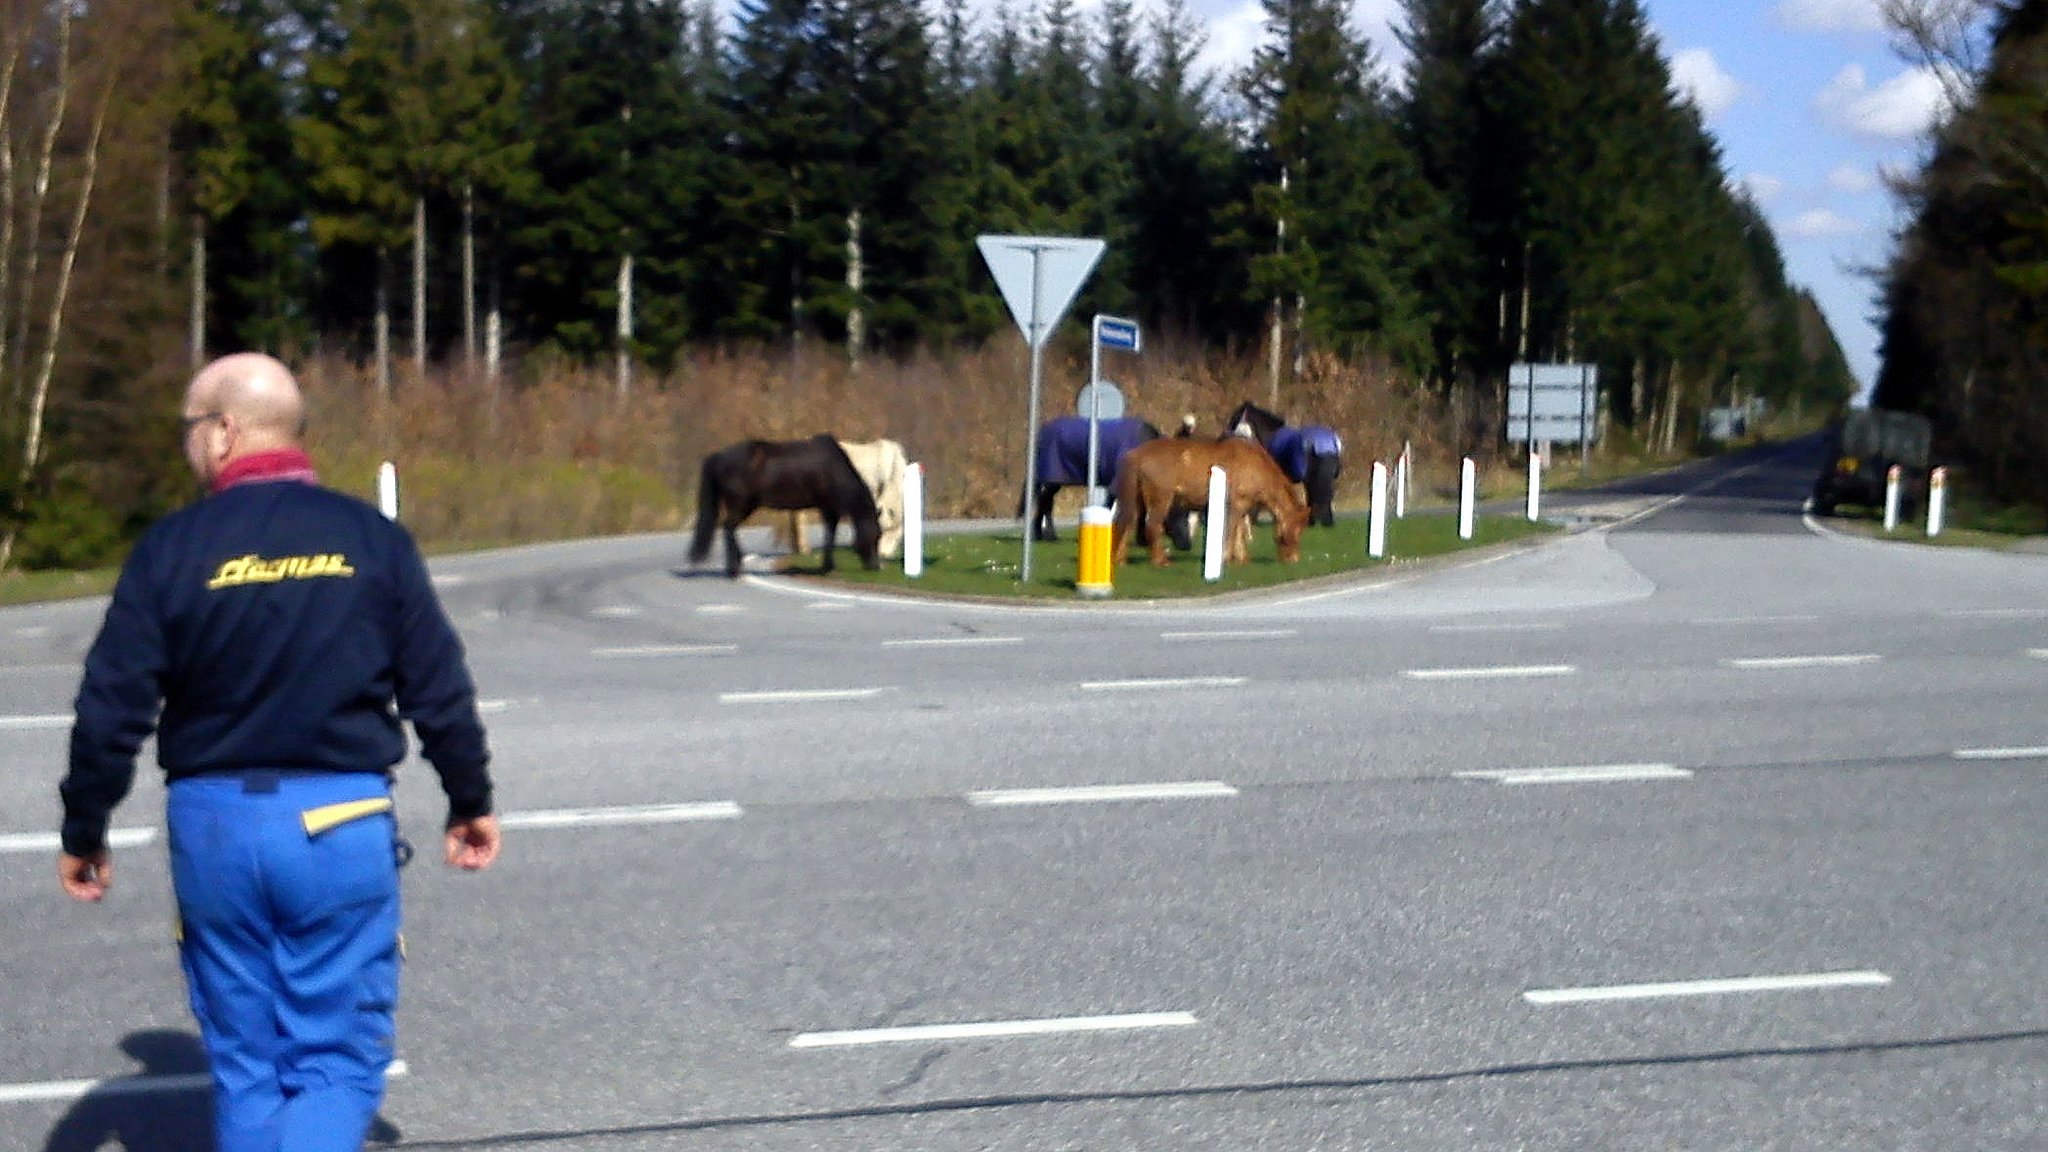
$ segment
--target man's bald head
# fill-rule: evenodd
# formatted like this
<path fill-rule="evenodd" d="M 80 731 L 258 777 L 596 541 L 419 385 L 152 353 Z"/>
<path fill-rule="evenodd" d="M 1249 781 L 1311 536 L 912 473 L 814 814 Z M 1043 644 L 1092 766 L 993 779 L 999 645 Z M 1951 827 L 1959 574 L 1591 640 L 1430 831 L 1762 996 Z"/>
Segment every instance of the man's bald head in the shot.
<path fill-rule="evenodd" d="M 193 379 L 186 397 L 187 414 L 215 414 L 232 420 L 240 435 L 239 454 L 296 444 L 305 427 L 305 406 L 303 396 L 290 370 L 278 360 L 260 353 L 239 353 L 217 359 L 200 370 Z"/>

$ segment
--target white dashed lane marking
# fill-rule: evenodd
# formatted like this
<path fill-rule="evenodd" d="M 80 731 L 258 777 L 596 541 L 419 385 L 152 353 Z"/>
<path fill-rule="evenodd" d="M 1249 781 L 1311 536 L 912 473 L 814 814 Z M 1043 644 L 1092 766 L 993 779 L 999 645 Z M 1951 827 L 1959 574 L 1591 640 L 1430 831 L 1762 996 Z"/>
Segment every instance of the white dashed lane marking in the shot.
<path fill-rule="evenodd" d="M 1711 979 L 1686 982 L 1652 983 L 1593 987 L 1529 990 L 1522 995 L 1531 1004 L 1549 1005 L 1644 999 L 1881 986 L 1891 984 L 1891 978 L 1882 972 L 1863 970 L 1845 972 Z"/>
<path fill-rule="evenodd" d="M 1023 638 L 1018 636 L 952 636 L 946 637 L 895 639 L 881 641 L 884 648 L 922 648 L 996 646 L 1022 643 Z"/>
<path fill-rule="evenodd" d="M 501 814 L 500 823 L 505 828 L 551 828 L 632 825 L 734 819 L 743 814 L 739 804 L 727 801 L 518 811 Z"/>
<path fill-rule="evenodd" d="M 1220 630 L 1194 631 L 1169 631 L 1160 633 L 1160 639 L 1168 641 L 1222 641 L 1279 639 L 1292 637 L 1298 634 L 1298 630 L 1291 628 L 1272 629 Z"/>
<path fill-rule="evenodd" d="M 1090 691 L 1128 691 L 1189 688 L 1233 687 L 1246 683 L 1246 677 L 1219 676 L 1215 677 L 1142 678 L 1080 682 L 1080 688 Z"/>
<path fill-rule="evenodd" d="M 138 1076 L 0 1084 L 0 1104 L 71 1101 L 90 1095 L 98 1097 L 210 1091 L 212 1084 L 210 1074 L 194 1074 Z M 386 1078 L 398 1078 L 408 1074 L 406 1061 L 396 1060 L 386 1067 Z"/>
<path fill-rule="evenodd" d="M 730 654 L 738 651 L 737 644 L 651 644 L 631 646 L 605 647 L 593 649 L 591 655 L 601 659 Z"/>
<path fill-rule="evenodd" d="M 0 853 L 30 853 L 57 852 L 61 846 L 59 834 L 52 832 L 0 834 Z M 156 839 L 157 831 L 154 827 L 113 828 L 108 832 L 107 841 L 110 848 L 128 848 L 148 845 Z"/>
<path fill-rule="evenodd" d="M 67 729 L 72 725 L 74 717 L 71 713 L 56 714 L 8 715 L 0 716 L 0 731 L 21 731 Z"/>
<path fill-rule="evenodd" d="M 751 704 L 840 701 L 869 699 L 891 690 L 888 686 L 867 688 L 841 689 L 751 691 L 719 693 L 721 703 L 740 704 Z"/>
<path fill-rule="evenodd" d="M 1191 1026 L 1200 1022 L 1191 1012 L 1164 1012 L 1100 1016 L 992 1021 L 986 1022 L 802 1033 L 789 1040 L 789 1047 L 803 1049 L 973 1039 L 1007 1038 L 1075 1033 Z"/>
<path fill-rule="evenodd" d="M 1577 666 L 1566 664 L 1551 665 L 1499 666 L 1410 669 L 1402 671 L 1403 676 L 1412 679 L 1429 681 L 1450 680 L 1555 677 L 1576 674 Z"/>
<path fill-rule="evenodd" d="M 1078 786 L 975 791 L 965 794 L 969 804 L 987 807 L 1136 801 L 1149 800 L 1228 797 L 1239 795 L 1236 788 L 1222 781 L 1188 781 L 1114 785 Z"/>
<path fill-rule="evenodd" d="M 1668 764 L 1617 764 L 1609 765 L 1468 771 L 1456 774 L 1462 778 L 1488 780 L 1504 785 L 1562 784 L 1689 779 L 1694 773 Z"/>
<path fill-rule="evenodd" d="M 1740 670 L 1773 670 L 1852 666 L 1876 663 L 1882 659 L 1881 655 L 1873 653 L 1856 653 L 1850 654 L 1816 655 L 1725 659 L 1719 662 L 1724 666 Z"/>
<path fill-rule="evenodd" d="M 2019 747 L 2001 747 L 1966 749 L 1957 750 L 1952 754 L 1956 760 L 1977 761 L 2018 760 L 2048 758 L 2048 746 L 2023 746 Z"/>

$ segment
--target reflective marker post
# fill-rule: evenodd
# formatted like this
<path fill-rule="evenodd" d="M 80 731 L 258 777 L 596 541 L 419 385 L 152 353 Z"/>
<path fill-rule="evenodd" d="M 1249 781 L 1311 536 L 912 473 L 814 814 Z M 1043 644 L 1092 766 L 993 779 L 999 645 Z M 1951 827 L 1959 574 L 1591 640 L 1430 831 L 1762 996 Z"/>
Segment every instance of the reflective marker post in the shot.
<path fill-rule="evenodd" d="M 906 467 L 903 483 L 904 523 L 903 552 L 903 570 L 906 577 L 913 578 L 921 576 L 923 564 L 924 522 L 924 471 L 921 463 L 911 463 Z"/>
<path fill-rule="evenodd" d="M 1082 508 L 1078 536 L 1078 570 L 1076 590 L 1081 597 L 1102 599 L 1113 593 L 1113 572 L 1111 558 L 1112 514 L 1106 506 L 1092 504 Z"/>
<path fill-rule="evenodd" d="M 1461 470 L 1459 521 L 1459 537 L 1464 540 L 1472 540 L 1474 533 L 1474 510 L 1476 480 L 1475 463 L 1472 458 L 1466 457 L 1462 459 Z"/>
<path fill-rule="evenodd" d="M 1377 559 L 1385 555 L 1387 529 L 1386 520 L 1388 488 L 1388 469 L 1383 462 L 1375 461 L 1372 466 L 1371 479 L 1368 542 L 1368 556 Z"/>
<path fill-rule="evenodd" d="M 1945 508 L 1946 467 L 1936 467 L 1931 472 L 1929 484 L 1929 499 L 1926 535 L 1931 538 L 1939 535 L 1942 530 Z"/>
<path fill-rule="evenodd" d="M 1211 465 L 1205 523 L 1204 580 L 1210 582 L 1218 581 L 1222 576 L 1225 534 L 1229 527 L 1230 517 L 1227 504 L 1227 481 L 1225 472 L 1221 467 Z"/>
<path fill-rule="evenodd" d="M 1883 528 L 1888 534 L 1897 528 L 1900 512 L 1902 469 L 1899 465 L 1893 465 L 1888 469 L 1885 495 Z"/>
<path fill-rule="evenodd" d="M 394 462 L 386 461 L 379 466 L 378 479 L 379 508 L 388 519 L 397 520 L 399 511 L 397 475 Z"/>

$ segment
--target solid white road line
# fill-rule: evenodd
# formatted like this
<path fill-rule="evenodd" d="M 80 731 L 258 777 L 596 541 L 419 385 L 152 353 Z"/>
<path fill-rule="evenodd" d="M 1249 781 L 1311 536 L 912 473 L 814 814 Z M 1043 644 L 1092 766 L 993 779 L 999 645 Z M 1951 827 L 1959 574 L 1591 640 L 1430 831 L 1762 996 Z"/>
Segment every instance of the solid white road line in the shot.
<path fill-rule="evenodd" d="M 1882 659 L 1881 655 L 1870 653 L 1851 654 L 1725 659 L 1719 662 L 1729 668 L 1741 670 L 1773 670 L 1827 667 L 1841 667 L 1876 663 Z"/>
<path fill-rule="evenodd" d="M 1118 785 L 1106 785 L 973 791 L 966 794 L 966 801 L 972 805 L 990 807 L 1194 798 L 1229 797 L 1239 795 L 1236 788 L 1222 781 L 1189 781 Z"/>
<path fill-rule="evenodd" d="M 626 658 L 693 655 L 729 654 L 739 651 L 736 644 L 651 644 L 647 645 L 595 648 L 591 651 L 592 656 L 599 658 Z"/>
<path fill-rule="evenodd" d="M 1714 979 L 1687 982 L 1655 983 L 1560 989 L 1541 989 L 1526 991 L 1523 996 L 1529 1003 L 1547 1005 L 1640 999 L 1879 986 L 1891 984 L 1891 978 L 1882 972 L 1862 970 L 1830 973 Z"/>
<path fill-rule="evenodd" d="M 0 731 L 20 731 L 65 729 L 71 727 L 74 717 L 70 712 L 62 714 L 41 714 L 0 716 Z"/>
<path fill-rule="evenodd" d="M 1116 691 L 1183 688 L 1229 687 L 1245 684 L 1246 677 L 1220 677 L 1146 678 L 1081 682 L 1080 687 L 1085 690 L 1096 691 Z"/>
<path fill-rule="evenodd" d="M 1191 1012 L 1165 1012 L 1103 1016 L 997 1021 L 950 1025 L 938 1025 L 804 1033 L 789 1040 L 790 1048 L 846 1047 L 879 1044 L 1050 1035 L 1054 1034 L 1190 1026 L 1199 1022 Z"/>
<path fill-rule="evenodd" d="M 1605 765 L 1470 771 L 1457 773 L 1460 778 L 1488 780 L 1504 785 L 1592 783 L 1652 780 L 1690 779 L 1694 773 L 1669 764 L 1644 764 Z"/>
<path fill-rule="evenodd" d="M 891 689 L 887 686 L 873 688 L 728 692 L 719 694 L 719 702 L 734 704 L 840 701 L 872 698 Z"/>
<path fill-rule="evenodd" d="M 743 811 L 738 804 L 726 801 L 540 810 L 506 812 L 500 816 L 500 825 L 506 828 L 543 828 L 630 825 L 730 819 L 741 817 Z"/>
<path fill-rule="evenodd" d="M 61 846 L 60 834 L 52 832 L 0 834 L 0 853 L 57 852 Z M 106 839 L 110 848 L 126 848 L 148 845 L 155 840 L 158 831 L 153 828 L 111 828 Z"/>
<path fill-rule="evenodd" d="M 949 637 L 894 639 L 882 641 L 882 647 L 889 648 L 958 647 L 1004 645 L 1021 643 L 1023 638 L 1018 636 L 955 636 Z"/>
<path fill-rule="evenodd" d="M 1432 626 L 1428 630 L 1434 634 L 1469 634 L 1562 631 L 1563 625 L 1553 623 L 1474 623 L 1470 624 L 1449 624 Z"/>
<path fill-rule="evenodd" d="M 2034 746 L 2032 747 L 2019 747 L 1960 749 L 1953 753 L 1954 759 L 1967 761 L 2016 760 L 2048 758 L 2048 746 Z"/>
<path fill-rule="evenodd" d="M 71 1101 L 88 1095 L 107 1096 L 207 1091 L 213 1086 L 209 1073 L 137 1076 L 5 1084 L 0 1084 L 0 1104 Z M 386 1067 L 386 1079 L 406 1076 L 408 1071 L 406 1062 L 398 1059 Z"/>
<path fill-rule="evenodd" d="M 1437 668 L 1403 670 L 1402 676 L 1418 680 L 1446 680 L 1553 677 L 1574 674 L 1577 670 L 1573 664 L 1547 665 Z"/>
<path fill-rule="evenodd" d="M 1291 628 L 1270 629 L 1219 630 L 1197 631 L 1167 631 L 1160 634 L 1161 640 L 1172 641 L 1251 640 L 1288 638 L 1298 634 L 1298 630 Z"/>

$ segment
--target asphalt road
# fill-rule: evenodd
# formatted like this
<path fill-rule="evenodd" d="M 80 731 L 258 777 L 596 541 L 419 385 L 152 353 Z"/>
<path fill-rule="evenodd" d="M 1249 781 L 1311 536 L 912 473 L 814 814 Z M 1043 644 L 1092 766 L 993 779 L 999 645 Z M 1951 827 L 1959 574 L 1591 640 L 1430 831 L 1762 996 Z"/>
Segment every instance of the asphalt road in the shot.
<path fill-rule="evenodd" d="M 635 537 L 450 558 L 434 566 L 485 696 L 509 844 L 496 870 L 466 877 L 423 858 L 407 872 L 408 945 L 399 1052 L 378 1138 L 408 1148 L 794 1149 L 1844 1149 L 2038 1149 L 2048 1143 L 2043 875 L 2048 873 L 2048 560 L 1839 536 L 1800 514 L 1817 448 L 1804 442 L 1544 504 L 1578 530 L 1531 546 L 1222 603 L 1014 608 L 848 595 L 800 582 L 684 571 L 680 537 Z M 0 611 L 0 1150 L 205 1147 L 203 1072 L 170 941 L 159 785 L 147 770 L 121 814 L 120 887 L 103 907 L 74 907 L 56 891 L 49 842 L 76 668 L 103 604 Z M 442 813 L 428 767 L 409 763 L 399 789 L 408 829 L 427 843 Z"/>

